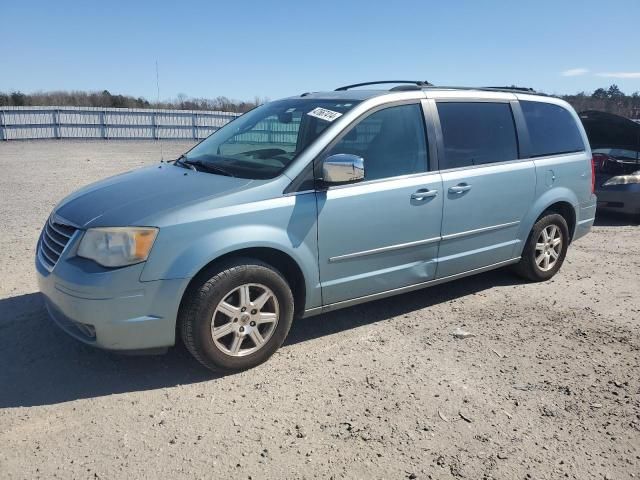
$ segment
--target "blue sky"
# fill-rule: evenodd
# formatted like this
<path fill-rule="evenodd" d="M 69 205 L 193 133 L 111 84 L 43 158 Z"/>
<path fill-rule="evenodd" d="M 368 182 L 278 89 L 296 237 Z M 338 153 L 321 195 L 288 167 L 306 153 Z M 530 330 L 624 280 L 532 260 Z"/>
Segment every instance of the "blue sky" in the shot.
<path fill-rule="evenodd" d="M 156 99 L 155 61 L 159 63 L 161 98 L 166 99 L 182 94 L 199 97 L 227 96 L 236 99 L 250 99 L 256 96 L 274 98 L 310 91 L 332 89 L 342 84 L 378 79 L 425 79 L 439 85 L 522 85 L 553 93 L 571 93 L 616 83 L 627 93 L 640 90 L 640 0 L 552 1 L 519 2 L 528 7 L 517 7 L 515 1 L 347 1 L 264 1 L 238 0 L 190 2 L 147 1 L 6 1 L 2 3 L 0 21 L 4 46 L 0 61 L 0 91 L 78 90 L 102 90 Z"/>

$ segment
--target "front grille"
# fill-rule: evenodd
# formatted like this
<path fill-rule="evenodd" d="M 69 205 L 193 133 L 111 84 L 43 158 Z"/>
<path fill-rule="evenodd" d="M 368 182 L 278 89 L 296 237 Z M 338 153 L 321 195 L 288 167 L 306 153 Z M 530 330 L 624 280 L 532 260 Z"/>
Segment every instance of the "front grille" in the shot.
<path fill-rule="evenodd" d="M 38 256 L 41 262 L 48 271 L 52 271 L 60 257 L 73 235 L 78 229 L 68 224 L 62 223 L 61 219 L 56 218 L 55 221 L 52 215 L 48 220 L 44 228 L 42 233 L 38 250 Z"/>

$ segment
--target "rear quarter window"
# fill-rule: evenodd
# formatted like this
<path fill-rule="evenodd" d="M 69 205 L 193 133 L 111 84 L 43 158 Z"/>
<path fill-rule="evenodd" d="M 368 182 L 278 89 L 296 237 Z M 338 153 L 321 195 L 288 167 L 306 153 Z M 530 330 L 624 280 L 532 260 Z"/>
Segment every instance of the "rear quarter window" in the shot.
<path fill-rule="evenodd" d="M 583 140 L 575 120 L 569 111 L 557 105 L 542 102 L 520 101 L 521 106 L 529 132 L 531 147 L 530 157 L 536 157 L 585 151 Z"/>

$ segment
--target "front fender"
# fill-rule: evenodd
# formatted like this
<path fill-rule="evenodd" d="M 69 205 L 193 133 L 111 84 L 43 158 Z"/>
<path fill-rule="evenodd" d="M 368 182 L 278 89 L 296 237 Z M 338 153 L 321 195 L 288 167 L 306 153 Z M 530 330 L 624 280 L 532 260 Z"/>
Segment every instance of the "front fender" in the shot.
<path fill-rule="evenodd" d="M 317 222 L 315 196 L 311 194 L 286 197 L 280 199 L 255 202 L 240 208 L 232 208 L 205 215 L 188 215 L 191 220 L 162 227 L 140 280 L 147 281 L 163 279 L 192 278 L 206 265 L 224 255 L 248 248 L 270 248 L 286 254 L 297 263 L 305 279 L 306 295 L 306 308 L 319 307 L 321 303 L 317 257 Z"/>

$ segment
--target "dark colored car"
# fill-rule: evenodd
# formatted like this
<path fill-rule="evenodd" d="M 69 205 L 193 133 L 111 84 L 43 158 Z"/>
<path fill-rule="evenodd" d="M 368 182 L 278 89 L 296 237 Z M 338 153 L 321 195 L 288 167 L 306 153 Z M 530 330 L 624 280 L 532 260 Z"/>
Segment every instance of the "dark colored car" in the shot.
<path fill-rule="evenodd" d="M 597 206 L 598 210 L 615 211 L 640 216 L 640 124 L 621 116 L 599 111 L 585 111 L 579 114 L 587 133 L 593 153 L 593 163 L 595 171 L 595 191 L 598 198 Z"/>

